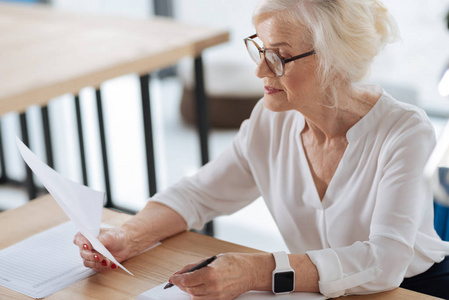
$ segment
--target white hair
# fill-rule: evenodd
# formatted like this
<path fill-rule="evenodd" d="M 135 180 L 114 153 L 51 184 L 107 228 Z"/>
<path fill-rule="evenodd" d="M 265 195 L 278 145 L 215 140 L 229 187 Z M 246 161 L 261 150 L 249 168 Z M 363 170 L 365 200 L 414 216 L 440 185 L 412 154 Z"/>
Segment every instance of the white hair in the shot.
<path fill-rule="evenodd" d="M 289 21 L 304 26 L 307 30 L 310 45 L 316 52 L 319 62 L 318 74 L 321 78 L 321 89 L 334 98 L 334 106 L 337 106 L 337 99 L 338 89 L 344 86 L 349 86 L 360 81 L 368 74 L 373 59 L 385 45 L 386 43 L 395 41 L 399 36 L 398 30 L 395 21 L 381 2 L 377 0 L 260 0 L 253 16 L 254 26 L 269 17 L 278 16 L 284 19 L 287 13 Z"/>

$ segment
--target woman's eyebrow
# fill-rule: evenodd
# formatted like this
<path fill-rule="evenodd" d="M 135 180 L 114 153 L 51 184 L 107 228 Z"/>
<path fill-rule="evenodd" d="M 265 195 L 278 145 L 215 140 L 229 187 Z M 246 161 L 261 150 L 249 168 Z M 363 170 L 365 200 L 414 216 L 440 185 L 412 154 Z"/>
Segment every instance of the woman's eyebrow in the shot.
<path fill-rule="evenodd" d="M 286 42 L 280 42 L 276 43 L 270 44 L 270 47 L 273 47 L 286 46 L 291 48 L 291 45 Z"/>

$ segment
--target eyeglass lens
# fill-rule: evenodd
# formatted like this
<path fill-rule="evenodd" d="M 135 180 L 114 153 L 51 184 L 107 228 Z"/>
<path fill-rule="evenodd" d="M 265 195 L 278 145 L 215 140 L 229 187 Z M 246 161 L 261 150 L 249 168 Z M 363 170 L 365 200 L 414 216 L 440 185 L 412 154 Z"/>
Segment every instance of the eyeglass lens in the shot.
<path fill-rule="evenodd" d="M 265 51 L 264 49 L 265 60 L 270 70 L 278 76 L 282 76 L 283 72 L 283 64 L 280 58 L 274 51 L 267 49 Z M 245 40 L 246 44 L 249 54 L 253 61 L 257 64 L 259 64 L 262 57 L 262 53 L 260 52 L 258 48 L 253 41 L 249 40 Z"/>
<path fill-rule="evenodd" d="M 282 62 L 280 58 L 274 51 L 268 49 L 266 50 L 265 51 L 265 57 L 269 67 L 277 76 L 281 76 L 283 73 L 283 66 Z"/>
<path fill-rule="evenodd" d="M 259 64 L 262 55 L 257 47 L 254 42 L 250 40 L 246 40 L 246 46 L 248 50 L 250 56 L 253 61 L 257 64 Z"/>

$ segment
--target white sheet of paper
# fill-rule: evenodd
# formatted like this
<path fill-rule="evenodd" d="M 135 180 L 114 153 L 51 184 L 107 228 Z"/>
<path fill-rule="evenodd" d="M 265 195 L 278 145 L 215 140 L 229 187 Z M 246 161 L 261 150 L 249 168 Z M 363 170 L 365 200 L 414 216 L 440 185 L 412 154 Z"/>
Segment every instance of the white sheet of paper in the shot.
<path fill-rule="evenodd" d="M 88 268 L 84 267 L 82 259 L 79 254 L 78 248 L 73 246 L 73 236 L 78 230 L 73 223 L 67 222 L 54 227 L 35 235 L 4 249 L 0 250 L 0 285 L 4 286 L 34 298 L 40 298 L 45 297 L 57 291 L 89 276 L 96 273 Z"/>
<path fill-rule="evenodd" d="M 17 145 L 22 156 L 27 164 L 57 202 L 71 221 L 75 224 L 78 229 L 89 241 L 92 245 L 94 249 L 131 275 L 134 275 L 120 264 L 106 248 L 101 243 L 97 238 L 100 231 L 100 227 L 105 193 L 94 190 L 65 178 L 45 164 L 37 157 L 31 151 L 20 139 L 16 138 Z"/>
<path fill-rule="evenodd" d="M 300 299 L 309 300 L 318 300 L 325 299 L 327 298 L 318 293 L 313 293 L 297 292 L 288 294 L 280 295 L 276 295 L 270 292 L 251 291 L 237 297 L 236 299 L 241 300 L 254 300 L 265 299 L 288 300 L 302 300 Z M 163 289 L 167 282 L 147 291 L 143 293 L 138 296 L 137 300 L 190 300 L 190 296 L 186 293 L 180 290 L 178 287 L 174 286 L 168 289 Z"/>

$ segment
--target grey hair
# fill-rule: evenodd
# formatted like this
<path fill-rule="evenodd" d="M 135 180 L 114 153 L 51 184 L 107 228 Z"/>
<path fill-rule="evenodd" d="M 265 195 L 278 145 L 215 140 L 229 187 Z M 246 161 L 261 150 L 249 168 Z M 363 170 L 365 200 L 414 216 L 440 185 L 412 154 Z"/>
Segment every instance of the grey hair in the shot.
<path fill-rule="evenodd" d="M 399 33 L 395 21 L 381 2 L 377 0 L 260 0 L 253 15 L 253 24 L 256 25 L 268 17 L 277 16 L 285 19 L 286 14 L 292 22 L 305 26 L 311 47 L 315 50 L 319 61 L 318 74 L 321 79 L 321 90 L 334 99 L 333 106 L 337 106 L 337 100 L 338 90 L 344 87 L 348 87 L 362 80 L 369 72 L 371 64 L 374 58 L 385 45 L 398 39 Z"/>

